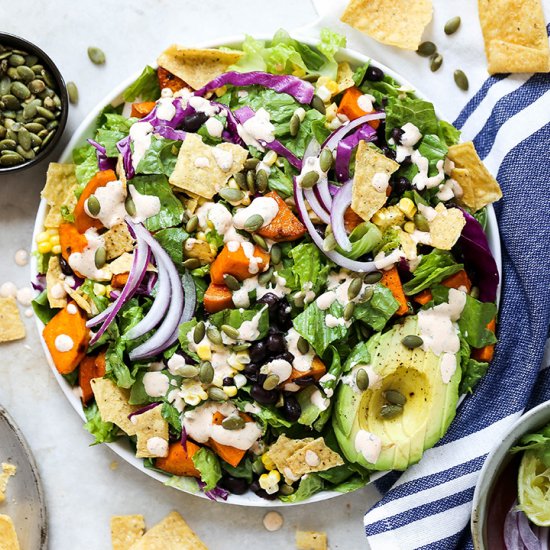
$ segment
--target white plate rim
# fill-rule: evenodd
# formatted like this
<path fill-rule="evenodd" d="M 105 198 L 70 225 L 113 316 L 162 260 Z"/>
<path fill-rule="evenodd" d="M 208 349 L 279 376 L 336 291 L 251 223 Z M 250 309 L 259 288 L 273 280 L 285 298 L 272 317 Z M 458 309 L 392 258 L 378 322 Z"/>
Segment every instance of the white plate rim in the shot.
<path fill-rule="evenodd" d="M 98 115 L 107 104 L 119 102 L 122 92 L 140 75 L 141 70 L 127 78 L 109 92 L 89 113 L 79 125 L 60 156 L 59 162 L 71 162 L 72 150 L 91 136 L 90 131 Z M 317 493 L 305 501 L 297 503 L 284 503 L 278 500 L 268 501 L 249 493 L 242 495 L 230 494 L 227 500 L 219 502 L 227 504 L 268 508 L 286 506 L 303 505 L 335 498 L 344 494 L 326 490 Z M 44 325 L 37 317 L 36 322 L 40 341 L 49 365 L 61 389 L 72 406 L 83 420 L 86 421 L 80 398 L 57 370 L 42 336 Z M 136 458 L 128 441 L 124 438 L 114 442 L 105 444 L 122 459 L 149 476 L 163 483 L 171 477 L 145 467 L 141 459 Z M 358 64 L 362 64 L 370 60 L 385 72 L 404 86 L 415 90 L 418 97 L 429 100 L 429 98 L 396 72 L 375 59 L 348 48 L 342 48 L 336 57 L 340 61 L 351 61 Z M 502 283 L 501 250 L 498 227 L 492 204 L 488 209 L 487 234 L 490 248 L 497 264 L 500 280 L 497 292 L 497 303 L 499 302 Z M 196 48 L 216 48 L 222 46 L 234 46 L 242 43 L 245 35 L 232 35 L 215 40 L 211 40 L 195 44 Z M 36 249 L 36 235 L 43 230 L 43 224 L 47 211 L 47 203 L 41 198 L 33 231 L 32 250 Z M 320 41 L 297 33 L 292 33 L 293 37 L 313 47 Z M 30 269 L 31 273 L 31 280 L 35 280 L 37 273 L 37 264 L 35 255 L 31 255 Z M 375 472 L 367 483 L 371 483 L 390 472 Z M 254 35 L 258 39 L 268 41 L 273 37 L 266 35 Z M 202 492 L 194 493 L 182 491 L 202 498 L 208 498 Z M 445 119 L 437 108 L 433 103 L 439 119 Z M 154 61 L 150 66 L 157 66 Z"/>

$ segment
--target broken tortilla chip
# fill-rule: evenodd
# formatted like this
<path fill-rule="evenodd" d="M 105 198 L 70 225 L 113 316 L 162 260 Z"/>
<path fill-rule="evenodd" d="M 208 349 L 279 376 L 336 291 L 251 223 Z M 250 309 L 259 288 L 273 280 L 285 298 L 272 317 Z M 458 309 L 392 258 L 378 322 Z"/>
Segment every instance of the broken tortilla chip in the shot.
<path fill-rule="evenodd" d="M 237 62 L 244 53 L 241 51 L 223 51 L 216 49 L 188 49 L 175 44 L 170 46 L 158 57 L 157 62 L 160 67 L 162 67 L 181 79 L 195 90 L 202 87 L 218 76 L 226 72 L 229 66 Z"/>
<path fill-rule="evenodd" d="M 2 463 L 2 472 L 0 475 L 0 503 L 5 501 L 5 495 L 8 483 L 10 478 L 16 474 L 17 468 L 15 465 L 8 463 Z"/>
<path fill-rule="evenodd" d="M 127 417 L 139 408 L 128 403 L 129 395 L 129 391 L 119 387 L 111 380 L 104 378 L 93 378 L 91 382 L 92 389 L 94 394 L 101 418 L 105 422 L 112 422 L 129 435 L 136 435 L 136 429 L 135 424 Z"/>
<path fill-rule="evenodd" d="M 501 73 L 517 73 L 550 72 L 550 52 L 545 20 L 541 0 L 478 0 L 479 15 L 488 63 L 488 70 L 490 74 Z"/>
<path fill-rule="evenodd" d="M 452 208 L 448 209 L 440 202 L 435 208 L 436 215 L 428 223 L 430 230 L 430 234 L 431 246 L 444 250 L 451 250 L 454 245 L 460 236 L 466 221 L 461 210 L 457 208 Z"/>
<path fill-rule="evenodd" d="M 231 176 L 242 170 L 248 154 L 247 150 L 236 144 L 226 143 L 219 144 L 214 147 L 204 144 L 200 135 L 188 133 L 180 149 L 174 170 L 169 179 L 170 184 L 178 188 L 195 194 L 205 198 L 210 199 L 224 186 Z"/>
<path fill-rule="evenodd" d="M 348 62 L 342 62 L 338 64 L 337 76 L 336 80 L 338 87 L 338 92 L 340 93 L 345 90 L 356 85 L 353 79 L 354 72 Z"/>
<path fill-rule="evenodd" d="M 141 539 L 131 546 L 129 550 L 208 550 L 207 546 L 201 541 L 184 520 L 178 512 L 173 511 L 164 519 L 146 532 Z"/>
<path fill-rule="evenodd" d="M 357 150 L 355 165 L 355 174 L 352 193 L 352 202 L 351 207 L 353 211 L 366 221 L 369 221 L 378 210 L 383 207 L 387 199 L 386 192 L 386 188 L 383 184 L 379 188 L 376 179 L 382 179 L 381 184 L 389 182 L 389 177 L 401 166 L 396 162 L 386 157 L 372 148 L 364 141 L 360 141 Z"/>
<path fill-rule="evenodd" d="M 20 546 L 12 519 L 8 516 L 0 513 L 0 550 L 19 550 Z"/>
<path fill-rule="evenodd" d="M 288 458 L 304 446 L 313 441 L 313 438 L 293 439 L 288 438 L 284 435 L 280 435 L 276 442 L 271 445 L 267 453 L 268 457 L 273 461 L 277 469 L 282 473 L 288 465 Z"/>
<path fill-rule="evenodd" d="M 41 195 L 46 201 L 50 208 L 46 216 L 44 223 L 45 228 L 57 228 L 64 220 L 61 212 L 62 206 L 67 206 L 69 211 L 73 211 L 77 201 L 75 191 L 78 185 L 75 172 L 76 165 L 70 164 L 50 163 L 48 169 L 46 183 Z"/>
<path fill-rule="evenodd" d="M 87 300 L 81 293 L 80 288 L 76 290 L 72 289 L 65 281 L 64 288 L 67 293 L 70 297 L 70 298 L 74 300 L 76 304 L 88 314 L 92 314 L 91 300 Z"/>
<path fill-rule="evenodd" d="M 112 227 L 102 235 L 105 243 L 106 257 L 107 261 L 117 258 L 126 252 L 131 252 L 134 248 L 133 243 L 133 239 L 129 232 L 126 223 L 121 223 Z"/>
<path fill-rule="evenodd" d="M 168 424 L 162 415 L 162 406 L 157 406 L 131 418 L 135 427 L 135 432 L 137 436 L 136 455 L 139 458 L 165 457 L 168 453 L 168 443 L 169 433 Z M 154 446 L 150 446 L 148 442 L 154 438 L 158 438 L 166 442 L 166 445 L 162 444 L 158 449 Z"/>
<path fill-rule="evenodd" d="M 298 530 L 295 537 L 296 547 L 297 550 L 327 550 L 327 536 L 325 532 L 305 531 L 300 531 Z"/>
<path fill-rule="evenodd" d="M 25 337 L 26 333 L 25 327 L 20 316 L 16 300 L 12 295 L 7 297 L 0 297 L 0 343 L 13 341 L 21 339 Z"/>
<path fill-rule="evenodd" d="M 320 437 L 306 444 L 292 454 L 287 460 L 288 466 L 296 477 L 300 477 L 305 474 L 315 472 L 328 470 L 330 468 L 344 464 L 343 460 L 338 453 L 334 452 L 325 444 L 324 439 Z"/>
<path fill-rule="evenodd" d="M 64 286 L 64 279 L 65 277 L 61 269 L 59 258 L 60 257 L 55 255 L 50 257 L 46 274 L 46 285 L 48 302 L 51 308 L 64 308 L 67 304 L 66 292 Z"/>
<path fill-rule="evenodd" d="M 422 33 L 431 20 L 432 16 L 432 0 L 417 0 L 413 2 L 406 0 L 351 0 L 341 17 L 343 22 L 364 33 L 382 43 L 409 50 L 416 50 L 421 42 Z"/>
<path fill-rule="evenodd" d="M 145 530 L 145 521 L 143 515 L 128 515 L 126 516 L 113 516 L 111 519 L 111 534 L 112 550 L 129 550 L 131 546 L 141 539 Z"/>
<path fill-rule="evenodd" d="M 452 178 L 459 184 L 462 189 L 463 194 L 460 198 L 461 203 L 469 207 L 475 212 L 487 205 L 498 200 L 502 197 L 502 192 L 497 181 L 489 172 L 479 157 L 472 142 L 465 142 L 449 147 L 447 158 L 454 163 L 455 166 L 451 172 Z"/>

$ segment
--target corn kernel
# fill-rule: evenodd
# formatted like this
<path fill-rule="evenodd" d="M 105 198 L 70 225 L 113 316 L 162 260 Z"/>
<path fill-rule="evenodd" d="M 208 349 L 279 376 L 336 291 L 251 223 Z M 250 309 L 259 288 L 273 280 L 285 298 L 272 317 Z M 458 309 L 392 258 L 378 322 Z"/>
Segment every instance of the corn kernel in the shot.
<path fill-rule="evenodd" d="M 278 470 L 274 469 L 267 474 L 270 479 L 274 482 L 278 484 L 281 479 L 281 476 Z"/>
<path fill-rule="evenodd" d="M 325 85 L 328 90 L 330 91 L 332 95 L 336 95 L 339 91 L 339 87 L 336 81 L 332 80 L 329 80 Z"/>
<path fill-rule="evenodd" d="M 398 204 L 398 208 L 404 213 L 406 217 L 412 220 L 417 211 L 417 209 L 414 203 L 411 199 L 407 198 L 402 198 Z"/>
<path fill-rule="evenodd" d="M 316 84 L 317 87 L 325 85 L 330 79 L 326 76 L 320 76 L 317 81 Z"/>
<path fill-rule="evenodd" d="M 227 91 L 227 86 L 223 86 L 219 88 L 218 87 L 215 91 L 215 94 L 219 97 L 223 96 Z"/>
<path fill-rule="evenodd" d="M 391 226 L 395 225 L 400 226 L 404 223 L 405 217 L 402 211 L 396 206 L 391 206 L 386 208 L 382 208 L 379 210 L 372 216 L 371 221 L 381 229 L 386 229 Z"/>
<path fill-rule="evenodd" d="M 263 163 L 264 163 L 269 166 L 272 166 L 276 161 L 278 157 L 277 153 L 274 151 L 269 150 L 266 154 L 263 159 Z"/>
<path fill-rule="evenodd" d="M 48 242 L 50 237 L 50 235 L 45 231 L 43 231 L 38 234 L 36 238 L 36 242 L 39 243 L 44 242 Z"/>
<path fill-rule="evenodd" d="M 245 386 L 248 382 L 246 377 L 242 374 L 237 374 L 232 378 L 234 378 L 234 382 L 237 388 L 240 388 Z"/>
<path fill-rule="evenodd" d="M 404 229 L 407 233 L 412 234 L 416 229 L 414 222 L 410 221 L 409 221 L 404 224 Z"/>
<path fill-rule="evenodd" d="M 60 245 L 58 244 L 54 244 L 56 245 L 52 246 L 52 253 L 58 255 L 56 254 L 61 254 L 62 250 Z"/>
<path fill-rule="evenodd" d="M 210 360 L 212 356 L 211 351 L 210 344 L 207 342 L 202 342 L 197 345 L 196 352 L 200 359 L 203 360 Z"/>
<path fill-rule="evenodd" d="M 42 254 L 46 254 L 50 252 L 51 252 L 52 248 L 51 243 L 48 241 L 42 241 L 44 242 L 39 242 L 37 246 L 38 251 Z"/>
<path fill-rule="evenodd" d="M 335 103 L 331 103 L 326 109 L 326 114 L 325 114 L 327 122 L 331 122 L 336 117 L 337 111 L 337 106 Z"/>
<path fill-rule="evenodd" d="M 93 287 L 93 289 L 94 293 L 98 296 L 102 296 L 105 295 L 106 291 L 106 290 L 105 286 L 97 283 L 95 283 Z"/>
<path fill-rule="evenodd" d="M 264 453 L 261 457 L 261 459 L 262 463 L 267 470 L 275 470 L 276 466 L 274 462 L 267 453 Z"/>
<path fill-rule="evenodd" d="M 197 240 L 206 241 L 206 236 L 205 232 L 200 231 L 196 233 L 195 237 Z"/>
<path fill-rule="evenodd" d="M 60 241 L 59 234 L 54 234 L 56 235 L 52 235 L 50 239 L 49 239 L 52 246 L 57 245 L 61 242 Z"/>
<path fill-rule="evenodd" d="M 268 477 L 268 474 L 262 474 L 259 478 L 259 484 L 262 489 L 266 490 L 271 487 L 271 483 Z"/>
<path fill-rule="evenodd" d="M 230 397 L 235 397 L 237 394 L 237 388 L 234 386 L 225 386 L 224 385 L 223 390 L 229 398 Z"/>
<path fill-rule="evenodd" d="M 196 406 L 200 403 L 201 399 L 198 395 L 187 395 L 184 397 L 184 401 L 188 404 L 192 406 Z"/>

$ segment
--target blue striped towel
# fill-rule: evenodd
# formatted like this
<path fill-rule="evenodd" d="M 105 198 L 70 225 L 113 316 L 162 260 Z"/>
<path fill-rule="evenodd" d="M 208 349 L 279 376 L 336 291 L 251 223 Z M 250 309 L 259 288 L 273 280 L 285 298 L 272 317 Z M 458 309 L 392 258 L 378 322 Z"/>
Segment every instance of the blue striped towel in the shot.
<path fill-rule="evenodd" d="M 550 75 L 540 74 L 530 77 L 501 75 L 489 78 L 467 104 L 454 123 L 461 130 L 464 139 L 473 141 L 479 154 L 501 185 L 504 196 L 495 206 L 503 249 L 503 281 L 496 353 L 488 374 L 472 395 L 463 401 L 447 434 L 436 447 L 426 452 L 421 462 L 401 475 L 390 473 L 376 483 L 384 497 L 365 515 L 365 530 L 372 550 L 402 550 L 423 548 L 432 550 L 473 548 L 469 528 L 472 499 L 479 472 L 487 455 L 505 432 L 524 410 L 550 398 L 550 370 L 547 357 L 540 368 L 550 320 Z"/>

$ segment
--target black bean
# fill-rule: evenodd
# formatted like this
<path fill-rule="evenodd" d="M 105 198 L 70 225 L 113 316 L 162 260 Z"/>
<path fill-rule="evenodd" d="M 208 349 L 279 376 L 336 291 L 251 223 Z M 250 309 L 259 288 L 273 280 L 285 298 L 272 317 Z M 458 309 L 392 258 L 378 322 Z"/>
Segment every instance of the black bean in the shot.
<path fill-rule="evenodd" d="M 280 301 L 277 310 L 277 315 L 274 320 L 280 328 L 286 331 L 292 326 L 291 309 L 286 299 Z"/>
<path fill-rule="evenodd" d="M 266 341 L 267 349 L 274 353 L 281 353 L 285 351 L 286 347 L 286 342 L 283 334 L 273 334 L 268 336 Z"/>
<path fill-rule="evenodd" d="M 412 164 L 412 160 L 410 155 L 406 157 L 405 157 L 401 163 L 400 163 L 402 167 L 406 167 L 411 165 Z"/>
<path fill-rule="evenodd" d="M 247 365 L 246 364 L 243 370 L 243 373 L 249 381 L 253 382 L 253 383 L 257 382 L 258 378 L 259 371 L 259 367 L 257 364 L 251 363 Z"/>
<path fill-rule="evenodd" d="M 265 390 L 260 383 L 252 385 L 250 394 L 254 400 L 261 404 L 268 405 L 273 405 L 278 401 L 279 397 L 279 392 L 275 390 Z M 260 376 L 258 380 L 260 382 Z"/>
<path fill-rule="evenodd" d="M 295 379 L 294 382 L 299 386 L 303 387 L 311 385 L 316 382 L 315 381 L 314 377 L 311 375 L 306 375 L 308 376 L 303 376 Z"/>
<path fill-rule="evenodd" d="M 394 150 L 387 146 L 383 146 L 382 149 L 382 153 L 388 158 L 395 160 L 396 154 L 395 150 Z"/>
<path fill-rule="evenodd" d="M 396 145 L 397 145 L 401 143 L 401 139 L 404 133 L 404 131 L 400 128 L 393 128 L 391 132 L 391 137 Z"/>
<path fill-rule="evenodd" d="M 73 271 L 66 260 L 61 256 L 59 256 L 59 260 L 60 266 L 62 273 L 66 275 L 71 276 L 73 275 Z"/>
<path fill-rule="evenodd" d="M 367 69 L 365 73 L 365 79 L 371 81 L 378 82 L 383 80 L 384 76 L 384 72 L 379 68 L 375 66 L 370 65 Z"/>
<path fill-rule="evenodd" d="M 279 299 L 275 294 L 271 293 L 268 293 L 264 295 L 258 300 L 258 303 L 269 305 L 268 306 L 269 313 L 274 313 L 279 303 Z"/>
<path fill-rule="evenodd" d="M 266 345 L 264 341 L 259 341 L 253 343 L 248 350 L 251 361 L 256 362 L 261 362 L 265 358 L 266 354 Z"/>
<path fill-rule="evenodd" d="M 234 477 L 228 474 L 225 474 L 220 481 L 221 487 L 234 494 L 241 495 L 247 492 L 249 487 L 247 482 L 245 479 L 239 478 Z"/>
<path fill-rule="evenodd" d="M 294 355 L 291 353 L 287 351 L 286 351 L 283 353 L 278 355 L 273 359 L 281 359 L 286 361 L 292 364 L 292 363 L 294 360 Z"/>
<path fill-rule="evenodd" d="M 402 176 L 392 182 L 392 191 L 395 195 L 400 196 L 406 191 L 411 188 L 411 183 L 406 177 Z"/>
<path fill-rule="evenodd" d="M 223 386 L 230 386 L 234 385 L 234 379 L 231 377 L 225 377 L 223 380 Z"/>
<path fill-rule="evenodd" d="M 192 114 L 185 117 L 182 122 L 182 127 L 185 131 L 190 132 L 197 132 L 202 125 L 208 120 L 208 116 L 204 113 L 200 112 L 197 112 Z"/>
<path fill-rule="evenodd" d="M 283 414 L 288 421 L 294 422 L 298 420 L 301 414 L 301 408 L 299 403 L 297 399 L 294 395 L 287 395 L 284 399 L 284 404 L 282 410 Z"/>

